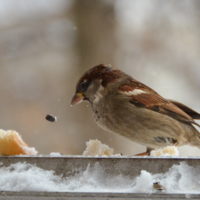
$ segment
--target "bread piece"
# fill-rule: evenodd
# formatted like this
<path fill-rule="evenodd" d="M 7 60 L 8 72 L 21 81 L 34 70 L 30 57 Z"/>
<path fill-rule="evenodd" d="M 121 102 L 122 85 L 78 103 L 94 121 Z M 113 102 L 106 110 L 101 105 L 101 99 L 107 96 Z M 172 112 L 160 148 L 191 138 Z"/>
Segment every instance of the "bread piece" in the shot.
<path fill-rule="evenodd" d="M 164 147 L 166 148 L 151 151 L 150 157 L 151 156 L 179 156 L 179 152 L 177 148 L 178 147 L 172 146 L 167 146 L 169 147 Z"/>
<path fill-rule="evenodd" d="M 0 130 L 0 155 L 21 155 L 19 154 L 26 155 L 36 155 L 37 153 L 37 151 L 33 148 L 28 147 L 26 143 L 22 140 L 21 136 L 16 132 L 12 130 L 5 131 L 1 129 Z"/>
<path fill-rule="evenodd" d="M 103 144 L 98 140 L 97 139 L 95 140 L 91 140 L 87 142 L 86 143 L 87 147 L 85 151 L 83 152 L 83 156 L 109 156 L 113 155 L 114 150 L 107 145 Z"/>

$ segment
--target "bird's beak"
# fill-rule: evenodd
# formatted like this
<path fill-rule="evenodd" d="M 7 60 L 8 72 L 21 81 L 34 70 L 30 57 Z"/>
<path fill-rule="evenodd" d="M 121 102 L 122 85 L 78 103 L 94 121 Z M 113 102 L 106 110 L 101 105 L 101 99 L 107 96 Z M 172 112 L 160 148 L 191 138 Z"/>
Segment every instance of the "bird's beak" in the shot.
<path fill-rule="evenodd" d="M 73 97 L 72 96 L 71 105 L 72 106 L 82 102 L 84 98 L 84 97 L 83 93 L 75 93 Z"/>

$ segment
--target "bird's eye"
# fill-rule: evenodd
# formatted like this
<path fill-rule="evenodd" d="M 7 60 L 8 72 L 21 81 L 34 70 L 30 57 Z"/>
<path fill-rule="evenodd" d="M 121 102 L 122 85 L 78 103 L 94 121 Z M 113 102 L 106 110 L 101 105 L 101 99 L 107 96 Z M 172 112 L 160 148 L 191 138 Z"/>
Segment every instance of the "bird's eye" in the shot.
<path fill-rule="evenodd" d="M 78 90 L 82 92 L 86 91 L 86 90 L 88 86 L 88 82 L 86 81 L 84 81 L 80 83 L 78 89 Z"/>

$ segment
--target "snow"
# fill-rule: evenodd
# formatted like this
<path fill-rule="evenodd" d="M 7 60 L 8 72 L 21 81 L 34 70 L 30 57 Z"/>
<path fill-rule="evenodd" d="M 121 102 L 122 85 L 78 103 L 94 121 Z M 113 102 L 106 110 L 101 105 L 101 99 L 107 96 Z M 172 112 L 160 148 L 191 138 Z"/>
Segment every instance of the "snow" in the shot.
<path fill-rule="evenodd" d="M 57 157 L 61 157 L 63 155 L 61 153 L 57 152 L 54 152 L 50 153 L 50 156 Z"/>
<path fill-rule="evenodd" d="M 20 163 L 13 164 L 8 167 L 0 167 L 0 191 L 41 191 L 64 192 L 101 192 L 134 193 L 150 193 L 159 192 L 153 188 L 153 183 L 158 182 L 167 190 L 161 192 L 168 193 L 183 193 L 188 194 L 195 193 L 199 193 L 200 189 L 200 168 L 194 168 L 188 165 L 184 162 L 181 162 L 180 165 L 175 165 L 170 168 L 169 171 L 163 174 L 152 174 L 147 171 L 143 170 L 141 171 L 139 176 L 135 177 L 130 177 L 120 174 L 113 176 L 105 173 L 104 169 L 100 166 L 98 162 L 92 167 L 88 165 L 87 169 L 80 172 L 70 177 L 66 177 L 55 175 L 54 171 L 44 170 L 34 165 L 18 162 Z"/>

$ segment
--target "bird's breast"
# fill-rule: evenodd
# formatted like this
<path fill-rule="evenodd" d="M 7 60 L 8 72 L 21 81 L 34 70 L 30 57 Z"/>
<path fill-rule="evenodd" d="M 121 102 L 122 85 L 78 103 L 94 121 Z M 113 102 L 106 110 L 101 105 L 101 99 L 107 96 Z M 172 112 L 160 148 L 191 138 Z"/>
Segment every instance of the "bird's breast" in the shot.
<path fill-rule="evenodd" d="M 154 148 L 157 146 L 166 146 L 175 143 L 177 140 L 180 144 L 186 142 L 185 134 L 186 134 L 185 128 L 188 128 L 188 125 L 182 123 L 172 118 L 150 110 L 143 108 L 139 108 L 133 105 L 128 105 L 127 102 L 116 102 L 111 105 L 108 100 L 107 103 L 99 101 L 98 104 L 93 104 L 92 109 L 95 120 L 99 126 L 105 130 L 115 133 L 130 139 L 141 144 Z"/>

